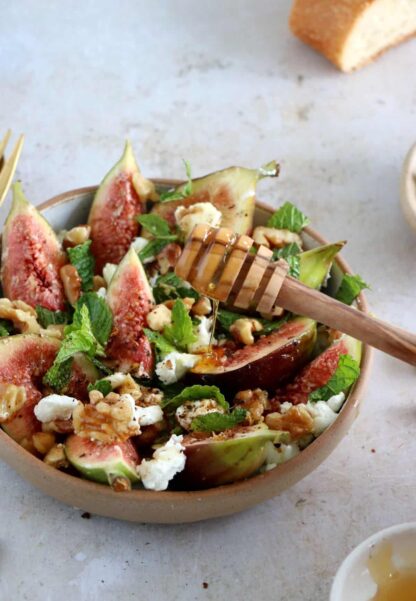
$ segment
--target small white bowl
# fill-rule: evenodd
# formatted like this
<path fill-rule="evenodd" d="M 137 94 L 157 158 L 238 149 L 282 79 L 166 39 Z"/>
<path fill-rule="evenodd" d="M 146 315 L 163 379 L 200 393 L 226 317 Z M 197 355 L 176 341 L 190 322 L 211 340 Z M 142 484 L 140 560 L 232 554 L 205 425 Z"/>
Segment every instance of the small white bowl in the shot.
<path fill-rule="evenodd" d="M 392 557 L 394 563 L 399 569 L 416 568 L 416 521 L 397 525 L 378 532 L 357 546 L 348 556 L 341 565 L 334 580 L 330 595 L 330 601 L 370 601 L 377 592 L 377 587 L 369 573 L 368 564 L 370 557 L 381 544 L 387 541 L 391 543 L 393 552 Z M 412 565 L 408 564 L 412 556 Z"/>

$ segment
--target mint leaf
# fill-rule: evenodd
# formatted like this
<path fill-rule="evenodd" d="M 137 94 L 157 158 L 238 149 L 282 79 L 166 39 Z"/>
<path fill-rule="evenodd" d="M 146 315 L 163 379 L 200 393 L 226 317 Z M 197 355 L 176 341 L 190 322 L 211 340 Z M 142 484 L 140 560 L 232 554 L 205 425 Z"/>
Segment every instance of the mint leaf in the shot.
<path fill-rule="evenodd" d="M 286 202 L 270 217 L 267 223 L 267 227 L 272 227 L 278 229 L 287 229 L 298 234 L 310 221 L 305 215 L 290 202 Z"/>
<path fill-rule="evenodd" d="M 218 433 L 234 427 L 246 419 L 246 410 L 240 407 L 236 407 L 230 414 L 225 414 L 218 412 L 213 412 L 194 418 L 191 424 L 191 430 L 196 431 L 214 433 Z"/>
<path fill-rule="evenodd" d="M 230 328 L 237 319 L 240 319 L 246 317 L 244 315 L 223 309 L 218 309 L 217 319 L 220 325 L 224 331 L 229 332 Z M 258 317 L 255 318 L 262 324 L 263 328 L 260 332 L 256 333 L 259 336 L 266 335 L 280 328 L 283 324 L 287 322 L 290 316 L 289 312 L 286 316 L 279 320 L 269 320 Z"/>
<path fill-rule="evenodd" d="M 188 285 L 174 273 L 170 272 L 157 278 L 153 291 L 155 301 L 159 304 L 171 299 L 184 298 L 188 297 L 198 299 L 199 297 L 198 292 Z"/>
<path fill-rule="evenodd" d="M 177 236 L 171 236 L 169 241 L 166 237 L 160 239 L 156 238 L 149 241 L 143 249 L 139 251 L 138 256 L 142 263 L 148 262 L 154 260 L 156 257 L 170 241 L 173 241 L 177 239 Z"/>
<path fill-rule="evenodd" d="M 182 159 L 185 166 L 185 170 L 187 178 L 187 183 L 183 184 L 177 188 L 173 188 L 167 191 L 160 194 L 160 201 L 163 202 L 179 200 L 183 200 L 184 198 L 189 197 L 192 193 L 192 182 L 191 167 L 189 161 Z"/>
<path fill-rule="evenodd" d="M 335 298 L 340 301 L 350 306 L 363 289 L 369 289 L 368 284 L 358 275 L 344 274 L 342 281 L 338 290 Z"/>
<path fill-rule="evenodd" d="M 88 385 L 88 392 L 91 392 L 92 390 L 96 390 L 102 393 L 104 397 L 112 391 L 112 387 L 110 382 L 104 378 L 104 379 L 97 380 L 95 383 L 92 383 Z"/>
<path fill-rule="evenodd" d="M 50 386 L 54 388 L 60 392 L 67 386 L 71 378 L 72 370 L 73 358 L 69 357 L 68 359 L 62 362 L 56 362 L 56 358 L 54 363 L 45 375 L 43 379 L 43 383 Z"/>
<path fill-rule="evenodd" d="M 158 332 L 155 332 L 149 329 L 143 328 L 144 332 L 150 342 L 154 344 L 158 351 L 159 351 L 163 354 L 168 354 L 177 350 L 163 335 Z"/>
<path fill-rule="evenodd" d="M 66 324 L 70 321 L 71 317 L 69 313 L 64 311 L 53 311 L 45 308 L 39 305 L 36 305 L 37 318 L 40 324 L 43 328 L 47 328 L 50 325 L 59 325 Z"/>
<path fill-rule="evenodd" d="M 295 278 L 299 278 L 300 274 L 300 254 L 301 250 L 296 243 L 291 243 L 280 249 L 274 249 L 272 259 L 277 260 L 281 258 L 286 260 L 289 266 L 289 275 Z"/>
<path fill-rule="evenodd" d="M 106 301 L 95 292 L 89 292 L 82 295 L 76 304 L 76 312 L 83 306 L 87 306 L 93 333 L 98 342 L 105 348 L 112 330 L 113 319 L 111 311 Z"/>
<path fill-rule="evenodd" d="M 141 224 L 143 228 L 150 232 L 153 236 L 159 238 L 172 235 L 169 225 L 167 221 L 161 217 L 155 214 L 146 214 L 142 215 L 139 215 L 136 217 L 137 221 Z"/>
<path fill-rule="evenodd" d="M 74 314 L 73 323 L 65 327 L 63 341 L 54 362 L 51 367 L 45 375 L 43 381 L 54 388 L 61 390 L 64 382 L 67 382 L 70 375 L 70 364 L 74 355 L 79 352 L 83 352 L 92 358 L 96 355 L 104 355 L 103 347 L 95 337 L 92 329 L 89 312 L 86 305 L 78 305 L 78 302 Z"/>
<path fill-rule="evenodd" d="M 72 248 L 68 248 L 67 251 L 68 256 L 71 263 L 76 268 L 81 279 L 81 285 L 82 291 L 86 292 L 93 289 L 93 279 L 95 264 L 95 260 L 91 252 L 90 248 L 92 241 L 88 239 L 87 241 Z"/>
<path fill-rule="evenodd" d="M 164 402 L 164 408 L 167 407 L 172 410 L 176 410 L 180 406 L 186 402 L 207 399 L 215 399 L 220 406 L 226 410 L 230 407 L 228 403 L 218 387 L 205 385 L 194 385 L 183 389 L 180 393 Z"/>
<path fill-rule="evenodd" d="M 165 327 L 163 331 L 163 335 L 173 346 L 182 351 L 186 351 L 188 345 L 196 341 L 197 337 L 194 332 L 191 318 L 186 309 L 185 305 L 181 299 L 177 299 L 174 304 L 172 311 L 172 324 Z"/>
<path fill-rule="evenodd" d="M 330 399 L 333 396 L 345 391 L 352 386 L 359 376 L 360 372 L 360 368 L 358 363 L 354 358 L 347 354 L 345 354 L 340 356 L 336 370 L 329 380 L 326 385 L 310 393 L 308 398 L 312 402 L 316 402 L 321 400 L 326 401 Z"/>

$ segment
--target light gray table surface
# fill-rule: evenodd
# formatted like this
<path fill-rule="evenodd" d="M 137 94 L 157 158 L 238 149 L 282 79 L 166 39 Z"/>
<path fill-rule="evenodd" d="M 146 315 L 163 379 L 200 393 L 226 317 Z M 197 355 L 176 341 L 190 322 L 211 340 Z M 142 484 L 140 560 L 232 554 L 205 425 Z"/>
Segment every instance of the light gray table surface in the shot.
<path fill-rule="evenodd" d="M 232 164 L 257 166 L 275 157 L 283 163 L 280 180 L 261 184 L 259 196 L 276 206 L 288 199 L 298 204 L 311 218 L 314 225 L 331 240 L 348 239 L 344 255 L 373 288 L 369 296 L 373 312 L 404 327 L 416 329 L 415 311 L 416 273 L 416 237 L 405 223 L 399 208 L 399 175 L 404 155 L 416 138 L 416 41 L 407 43 L 358 73 L 346 77 L 292 37 L 287 28 L 289 0 L 227 0 L 199 3 L 187 0 L 164 2 L 90 0 L 66 2 L 17 0 L 1 5 L 0 42 L 0 132 L 9 127 L 27 136 L 18 172 L 29 198 L 36 204 L 66 189 L 97 183 L 120 154 L 126 136 L 132 140 L 143 172 L 149 176 L 182 177 L 181 157 L 189 158 L 197 175 Z M 348 436 L 322 466 L 283 495 L 242 514 L 204 523 L 174 526 L 134 525 L 96 517 L 82 520 L 80 511 L 63 505 L 36 491 L 5 465 L 0 465 L 0 599 L 4 601 L 108 601 L 113 600 L 168 601 L 260 599 L 264 601 L 322 601 L 328 598 L 330 584 L 339 563 L 358 542 L 380 528 L 416 518 L 415 485 L 416 372 L 413 368 L 377 353 L 359 418 Z"/>

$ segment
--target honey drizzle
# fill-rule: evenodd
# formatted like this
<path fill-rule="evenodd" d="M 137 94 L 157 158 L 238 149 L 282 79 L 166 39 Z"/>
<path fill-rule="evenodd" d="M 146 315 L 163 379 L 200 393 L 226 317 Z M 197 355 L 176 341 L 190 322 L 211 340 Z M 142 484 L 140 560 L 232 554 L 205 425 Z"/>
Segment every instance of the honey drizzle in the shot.
<path fill-rule="evenodd" d="M 377 591 L 371 601 L 416 601 L 416 567 L 400 570 L 396 567 L 393 561 L 393 548 L 390 542 L 385 541 L 374 550 L 369 559 L 367 565 L 371 576 L 377 586 Z M 413 552 L 408 558 L 414 567 L 415 563 L 416 552 Z"/>

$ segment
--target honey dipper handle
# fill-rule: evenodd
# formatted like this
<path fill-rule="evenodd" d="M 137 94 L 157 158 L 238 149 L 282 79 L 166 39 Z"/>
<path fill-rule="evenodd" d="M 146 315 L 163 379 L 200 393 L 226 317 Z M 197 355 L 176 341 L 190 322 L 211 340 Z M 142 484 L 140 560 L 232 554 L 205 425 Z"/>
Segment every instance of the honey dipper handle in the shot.
<path fill-rule="evenodd" d="M 370 316 L 358 310 L 308 287 L 291 277 L 287 277 L 284 282 L 277 298 L 277 304 L 294 313 L 307 316 L 330 327 L 334 328 L 401 360 L 412 365 L 416 365 L 416 336 L 406 331 Z"/>

